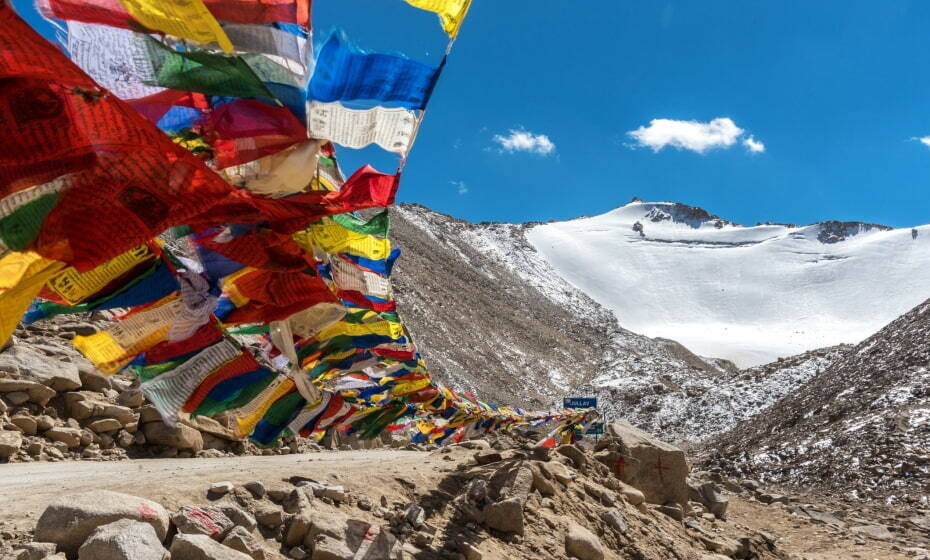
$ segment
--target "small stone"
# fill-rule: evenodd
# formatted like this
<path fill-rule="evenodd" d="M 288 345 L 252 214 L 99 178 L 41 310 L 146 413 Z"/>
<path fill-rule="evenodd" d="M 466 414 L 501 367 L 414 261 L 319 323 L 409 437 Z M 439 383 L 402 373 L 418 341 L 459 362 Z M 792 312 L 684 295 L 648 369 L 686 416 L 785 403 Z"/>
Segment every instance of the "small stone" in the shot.
<path fill-rule="evenodd" d="M 373 505 L 369 498 L 365 497 L 361 497 L 356 503 L 356 506 L 360 509 L 364 511 L 371 511 L 373 506 Z"/>
<path fill-rule="evenodd" d="M 167 556 L 167 551 L 162 545 L 152 526 L 148 524 L 128 519 L 124 519 L 98 527 L 87 539 L 79 549 L 78 560 L 164 560 Z"/>
<path fill-rule="evenodd" d="M 44 560 L 49 558 L 49 556 L 55 554 L 57 546 L 53 543 L 45 542 L 30 542 L 16 548 L 14 558 L 17 560 Z"/>
<path fill-rule="evenodd" d="M 54 427 L 43 434 L 51 440 L 64 443 L 69 449 L 77 447 L 81 444 L 81 430 L 73 428 L 59 427 Z"/>
<path fill-rule="evenodd" d="M 297 546 L 288 551 L 288 557 L 297 560 L 304 560 L 310 557 L 307 551 L 301 546 Z"/>
<path fill-rule="evenodd" d="M 228 481 L 218 482 L 212 483 L 208 491 L 208 496 L 212 498 L 216 498 L 224 496 L 229 493 L 233 491 L 234 487 L 233 483 Z"/>
<path fill-rule="evenodd" d="M 514 497 L 506 499 L 496 503 L 489 504 L 484 510 L 485 524 L 489 527 L 504 532 L 513 532 L 522 534 L 524 530 L 523 501 L 519 498 Z"/>
<path fill-rule="evenodd" d="M 252 560 L 250 556 L 219 543 L 205 535 L 179 534 L 174 537 L 170 551 L 172 559 L 187 560 Z"/>
<path fill-rule="evenodd" d="M 0 459 L 7 459 L 18 453 L 23 441 L 21 432 L 0 430 Z"/>
<path fill-rule="evenodd" d="M 629 528 L 628 524 L 618 508 L 612 508 L 601 513 L 601 519 L 618 534 L 625 534 Z"/>
<path fill-rule="evenodd" d="M 9 421 L 19 428 L 25 435 L 36 435 L 38 428 L 36 420 L 32 417 L 27 415 L 16 415 Z"/>
<path fill-rule="evenodd" d="M 425 510 L 417 504 L 412 503 L 408 505 L 403 515 L 405 520 L 413 527 L 416 529 L 420 528 L 423 524 L 425 520 Z"/>
<path fill-rule="evenodd" d="M 254 513 L 256 519 L 259 524 L 266 528 L 273 529 L 283 525 L 284 521 L 282 510 L 272 504 L 267 503 L 263 503 L 256 506 Z"/>
<path fill-rule="evenodd" d="M 100 433 L 114 432 L 119 430 L 122 428 L 122 424 L 118 420 L 111 418 L 103 418 L 92 421 L 86 426 L 94 432 L 99 434 Z"/>
<path fill-rule="evenodd" d="M 211 507 L 183 506 L 171 516 L 171 521 L 180 533 L 194 535 L 204 535 L 220 540 L 235 524 L 219 509 Z"/>
<path fill-rule="evenodd" d="M 492 449 L 487 449 L 478 452 L 474 455 L 475 459 L 479 465 L 485 465 L 501 461 L 502 457 L 501 453 Z"/>
<path fill-rule="evenodd" d="M 565 539 L 565 549 L 567 554 L 580 560 L 603 560 L 604 554 L 603 547 L 598 537 L 585 528 L 575 523 L 569 523 L 568 532 Z"/>
<path fill-rule="evenodd" d="M 264 484 L 258 481 L 250 481 L 245 484 L 244 488 L 250 492 L 254 498 L 259 499 L 263 498 L 266 494 L 266 490 Z"/>
<path fill-rule="evenodd" d="M 325 536 L 315 543 L 311 560 L 351 560 L 356 556 L 343 541 Z"/>

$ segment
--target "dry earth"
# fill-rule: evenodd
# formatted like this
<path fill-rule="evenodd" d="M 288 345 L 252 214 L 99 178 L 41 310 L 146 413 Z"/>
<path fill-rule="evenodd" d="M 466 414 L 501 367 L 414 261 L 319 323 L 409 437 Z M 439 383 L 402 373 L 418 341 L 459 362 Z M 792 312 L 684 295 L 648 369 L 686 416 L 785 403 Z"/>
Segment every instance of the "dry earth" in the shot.
<path fill-rule="evenodd" d="M 0 530 L 26 531 L 32 528 L 44 508 L 56 497 L 64 493 L 101 489 L 119 491 L 155 500 L 171 510 L 185 504 L 207 504 L 206 490 L 212 482 L 227 480 L 239 485 L 256 479 L 272 486 L 295 475 L 343 485 L 351 492 L 377 500 L 383 495 L 389 501 L 405 501 L 417 491 L 433 488 L 455 468 L 440 452 L 429 453 L 383 449 L 274 456 L 254 456 L 209 459 L 149 459 L 114 462 L 72 462 L 9 464 L 0 466 Z M 901 550 L 893 550 L 891 543 L 872 540 L 855 542 L 827 526 L 736 494 L 728 493 L 730 504 L 728 520 L 715 522 L 723 532 L 747 528 L 765 531 L 776 538 L 779 549 L 798 558 L 817 560 L 864 559 L 896 560 L 914 557 Z M 492 558 L 507 558 L 506 551 L 500 548 Z M 830 512 L 831 504 L 823 503 L 822 508 Z"/>

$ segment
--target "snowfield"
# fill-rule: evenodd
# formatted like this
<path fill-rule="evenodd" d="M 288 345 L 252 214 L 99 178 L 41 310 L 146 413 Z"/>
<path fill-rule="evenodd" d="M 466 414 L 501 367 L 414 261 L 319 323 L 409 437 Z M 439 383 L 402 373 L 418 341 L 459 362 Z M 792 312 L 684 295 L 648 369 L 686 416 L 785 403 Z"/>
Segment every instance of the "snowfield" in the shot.
<path fill-rule="evenodd" d="M 856 344 L 930 297 L 930 226 L 894 229 L 869 224 L 829 222 L 800 227 L 780 225 L 741 226 L 682 204 L 633 202 L 603 215 L 534 226 L 527 230 L 525 237 L 562 278 L 615 313 L 621 326 L 648 336 L 677 340 L 699 355 L 730 359 L 743 368 L 816 349 L 843 343 Z"/>

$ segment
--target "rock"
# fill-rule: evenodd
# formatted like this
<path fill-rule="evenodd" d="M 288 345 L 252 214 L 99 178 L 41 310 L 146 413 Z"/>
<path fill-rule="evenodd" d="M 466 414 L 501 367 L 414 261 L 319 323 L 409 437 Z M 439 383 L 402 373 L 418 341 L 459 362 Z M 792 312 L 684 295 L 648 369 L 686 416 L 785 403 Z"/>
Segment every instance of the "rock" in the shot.
<path fill-rule="evenodd" d="M 537 490 L 542 496 L 551 496 L 556 493 L 556 489 L 552 481 L 548 476 L 547 478 L 548 471 L 544 471 L 539 465 L 532 465 L 533 484 L 533 488 Z"/>
<path fill-rule="evenodd" d="M 725 519 L 729 503 L 727 498 L 723 495 L 718 486 L 712 482 L 708 482 L 701 485 L 698 489 L 700 500 L 708 509 L 713 514 L 719 519 Z"/>
<path fill-rule="evenodd" d="M 313 496 L 313 490 L 307 486 L 292 489 L 282 502 L 283 509 L 287 513 L 297 513 L 302 510 L 309 509 Z"/>
<path fill-rule="evenodd" d="M 25 435 L 36 435 L 38 429 L 38 425 L 35 419 L 31 416 L 23 414 L 18 414 L 9 421 L 19 428 Z"/>
<path fill-rule="evenodd" d="M 886 526 L 878 525 L 863 525 L 861 526 L 855 526 L 850 528 L 850 531 L 855 534 L 868 537 L 872 539 L 885 541 L 886 540 L 891 540 L 894 538 L 894 534 L 890 532 Z"/>
<path fill-rule="evenodd" d="M 284 519 L 282 510 L 270 503 L 262 503 L 257 505 L 256 505 L 254 513 L 255 518 L 259 524 L 267 528 L 274 529 L 284 524 Z"/>
<path fill-rule="evenodd" d="M 620 482 L 619 492 L 630 505 L 637 506 L 644 503 L 646 500 L 645 495 L 639 490 L 627 484 Z"/>
<path fill-rule="evenodd" d="M 218 482 L 212 483 L 208 491 L 208 497 L 216 498 L 224 496 L 230 492 L 232 492 L 234 488 L 234 483 L 227 481 Z"/>
<path fill-rule="evenodd" d="M 668 503 L 670 504 L 661 505 L 656 508 L 657 510 L 666 515 L 677 521 L 683 521 L 684 517 L 684 513 L 682 508 L 678 504 L 672 503 Z"/>
<path fill-rule="evenodd" d="M 360 509 L 364 511 L 371 511 L 373 505 L 369 498 L 365 497 L 360 497 L 356 503 L 356 506 Z"/>
<path fill-rule="evenodd" d="M 314 544 L 311 560 L 351 560 L 356 556 L 343 541 L 324 536 Z"/>
<path fill-rule="evenodd" d="M 0 459 L 8 459 L 17 453 L 22 445 L 23 438 L 20 432 L 0 430 Z"/>
<path fill-rule="evenodd" d="M 90 422 L 87 426 L 89 429 L 96 433 L 101 433 L 114 432 L 120 430 L 123 426 L 118 420 L 111 418 L 101 418 Z"/>
<path fill-rule="evenodd" d="M 499 502 L 489 504 L 484 510 L 484 514 L 485 524 L 489 527 L 504 532 L 510 532 L 519 534 L 523 534 L 524 530 L 524 519 L 523 510 L 524 502 L 518 498 L 508 498 Z"/>
<path fill-rule="evenodd" d="M 301 546 L 298 546 L 291 549 L 288 553 L 288 557 L 295 560 L 305 560 L 310 557 L 305 548 Z"/>
<path fill-rule="evenodd" d="M 416 529 L 419 529 L 425 521 L 426 514 L 424 509 L 416 503 L 412 503 L 408 505 L 403 514 L 404 520 Z"/>
<path fill-rule="evenodd" d="M 102 375 L 94 367 L 87 367 L 85 368 L 79 368 L 79 377 L 84 390 L 100 393 L 107 389 L 112 389 L 112 384 L 109 378 Z"/>
<path fill-rule="evenodd" d="M 471 440 L 465 441 L 460 444 L 459 445 L 468 449 L 475 449 L 479 450 L 490 449 L 491 447 L 490 443 L 486 440 L 482 439 Z"/>
<path fill-rule="evenodd" d="M 55 419 L 50 416 L 46 414 L 37 416 L 35 419 L 37 424 L 37 431 L 43 432 L 55 426 Z"/>
<path fill-rule="evenodd" d="M 264 484 L 258 481 L 251 481 L 245 484 L 244 483 L 244 488 L 250 492 L 255 499 L 262 499 L 266 494 L 266 490 Z"/>
<path fill-rule="evenodd" d="M 44 542 L 31 542 L 20 546 L 15 551 L 15 560 L 44 560 L 55 554 L 57 547 L 54 543 Z"/>
<path fill-rule="evenodd" d="M 69 449 L 77 447 L 82 444 L 81 429 L 62 427 L 53 427 L 44 434 L 45 437 L 54 441 L 64 443 Z"/>
<path fill-rule="evenodd" d="M 483 560 L 483 555 L 476 545 L 466 542 L 462 542 L 459 546 L 459 550 L 464 556 L 466 560 Z"/>
<path fill-rule="evenodd" d="M 492 477 L 489 483 L 491 496 L 496 499 L 502 499 L 514 497 L 525 503 L 533 487 L 533 474 L 532 469 L 522 464 L 518 464 L 509 468 L 503 468 L 498 470 Z"/>
<path fill-rule="evenodd" d="M 228 501 L 215 503 L 212 507 L 218 510 L 228 517 L 236 526 L 240 526 L 249 531 L 255 530 L 258 524 L 256 519 L 249 512 L 238 506 Z"/>
<path fill-rule="evenodd" d="M 310 544 L 318 540 L 320 536 L 327 536 L 334 539 L 343 540 L 345 537 L 349 518 L 343 514 L 338 512 L 333 512 L 326 514 L 321 514 L 314 517 L 311 527 L 305 539 L 305 543 Z"/>
<path fill-rule="evenodd" d="M 177 534 L 174 539 L 170 551 L 172 560 L 251 560 L 251 557 L 244 553 L 223 545 L 204 535 Z"/>
<path fill-rule="evenodd" d="M 135 437 L 130 433 L 122 429 L 118 434 L 116 438 L 116 444 L 123 448 L 127 448 L 133 445 L 135 441 Z"/>
<path fill-rule="evenodd" d="M 0 378 L 0 393 L 5 393 L 7 397 L 15 406 L 30 401 L 44 407 L 57 394 L 55 390 L 39 382 L 25 379 L 20 379 Z M 12 396 L 16 394 L 26 394 L 26 400 L 22 400 L 22 396 Z"/>
<path fill-rule="evenodd" d="M 223 545 L 248 555 L 254 560 L 265 560 L 267 556 L 264 549 L 259 542 L 249 531 L 242 527 L 236 525 L 222 541 Z"/>
<path fill-rule="evenodd" d="M 96 528 L 122 519 L 130 519 L 151 524 L 159 540 L 163 541 L 168 532 L 169 520 L 167 511 L 158 503 L 126 494 L 102 490 L 95 490 L 81 493 L 59 496 L 44 511 L 38 521 L 35 531 L 35 536 L 39 541 L 56 543 L 67 554 L 75 554 L 80 546 Z"/>
<path fill-rule="evenodd" d="M 12 405 L 17 406 L 22 405 L 30 401 L 30 394 L 24 391 L 15 391 L 4 394 L 6 398 Z"/>
<path fill-rule="evenodd" d="M 129 519 L 123 519 L 99 527 L 92 532 L 79 550 L 78 560 L 165 560 L 168 556 L 168 551 L 164 548 L 153 527 L 149 524 Z"/>
<path fill-rule="evenodd" d="M 626 483 L 642 491 L 647 501 L 656 504 L 664 504 L 671 502 L 679 504 L 684 508 L 688 500 L 688 490 L 686 479 L 689 469 L 684 452 L 679 448 L 661 441 L 623 421 L 616 421 L 608 427 L 609 434 L 618 442 L 623 452 L 639 462 L 614 472 L 616 476 Z"/>
<path fill-rule="evenodd" d="M 147 442 L 150 444 L 162 445 L 179 449 L 188 449 L 195 453 L 203 450 L 203 439 L 199 431 L 183 424 L 179 424 L 173 428 L 162 422 L 151 422 L 143 425 L 143 431 Z"/>
<path fill-rule="evenodd" d="M 617 508 L 612 508 L 604 511 L 601 514 L 601 520 L 619 534 L 625 534 L 628 530 L 629 526 L 620 510 Z"/>
<path fill-rule="evenodd" d="M 569 445 L 560 445 L 555 451 L 571 459 L 576 468 L 580 470 L 584 470 L 587 467 L 588 461 L 586 456 L 580 449 L 573 445 L 567 444 Z"/>
<path fill-rule="evenodd" d="M 546 470 L 549 474 L 563 485 L 567 485 L 573 481 L 575 477 L 573 472 L 565 465 L 559 462 L 552 461 L 547 463 L 541 463 L 540 467 Z"/>
<path fill-rule="evenodd" d="M 78 368 L 75 364 L 44 355 L 25 345 L 16 345 L 0 355 L 0 372 L 5 372 L 17 377 L 34 381 L 47 386 L 57 392 L 63 392 L 77 390 L 82 386 Z"/>
<path fill-rule="evenodd" d="M 335 502 L 342 503 L 348 501 L 348 494 L 343 486 L 325 486 L 318 494 L 315 489 L 313 494 L 323 498 L 327 498 Z"/>
<path fill-rule="evenodd" d="M 485 465 L 501 461 L 502 457 L 501 453 L 492 449 L 485 449 L 477 452 L 474 456 L 475 459 L 479 465 Z"/>
<path fill-rule="evenodd" d="M 203 535 L 219 540 L 236 524 L 219 509 L 211 507 L 183 506 L 171 516 L 171 521 L 180 533 L 186 534 Z"/>
<path fill-rule="evenodd" d="M 313 524 L 313 520 L 308 510 L 303 510 L 292 517 L 289 522 L 287 529 L 285 533 L 284 544 L 289 547 L 294 547 L 303 543 Z"/>
<path fill-rule="evenodd" d="M 543 446 L 534 446 L 531 450 L 531 455 L 532 459 L 545 462 L 550 460 L 551 456 L 551 448 Z"/>
<path fill-rule="evenodd" d="M 573 522 L 569 524 L 567 536 L 565 538 L 565 549 L 567 554 L 580 560 L 603 560 L 604 556 L 603 547 L 598 537 L 585 528 Z"/>
<path fill-rule="evenodd" d="M 117 404 L 131 408 L 137 408 L 143 405 L 145 401 L 143 393 L 138 390 L 123 390 L 117 398 Z"/>

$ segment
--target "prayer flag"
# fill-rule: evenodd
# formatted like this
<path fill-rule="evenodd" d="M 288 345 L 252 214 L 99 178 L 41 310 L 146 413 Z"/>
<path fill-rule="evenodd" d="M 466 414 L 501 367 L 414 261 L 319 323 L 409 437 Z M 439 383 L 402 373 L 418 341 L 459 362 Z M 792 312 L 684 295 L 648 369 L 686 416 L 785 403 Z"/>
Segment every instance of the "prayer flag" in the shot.
<path fill-rule="evenodd" d="M 201 0 L 119 0 L 128 13 L 137 21 L 147 28 L 181 38 L 193 40 L 203 44 L 208 44 L 215 41 L 227 53 L 232 52 L 233 46 L 217 21 Z"/>
<path fill-rule="evenodd" d="M 314 101 L 331 102 L 342 100 L 372 100 L 384 102 L 392 101 L 412 109 L 422 109 L 428 101 L 440 69 L 400 56 L 377 53 L 365 53 L 350 43 L 343 32 L 334 32 L 320 50 L 309 89 L 309 98 Z"/>
<path fill-rule="evenodd" d="M 470 7 L 472 0 L 406 0 L 407 3 L 421 9 L 434 12 L 439 15 L 441 25 L 448 36 L 454 39 L 457 35 Z"/>
<path fill-rule="evenodd" d="M 373 143 L 388 151 L 404 155 L 409 151 L 417 126 L 417 116 L 413 112 L 403 108 L 391 108 L 377 107 L 365 110 L 348 109 L 339 103 L 310 102 L 307 112 L 309 132 L 312 137 L 325 139 L 350 148 L 359 149 Z"/>

